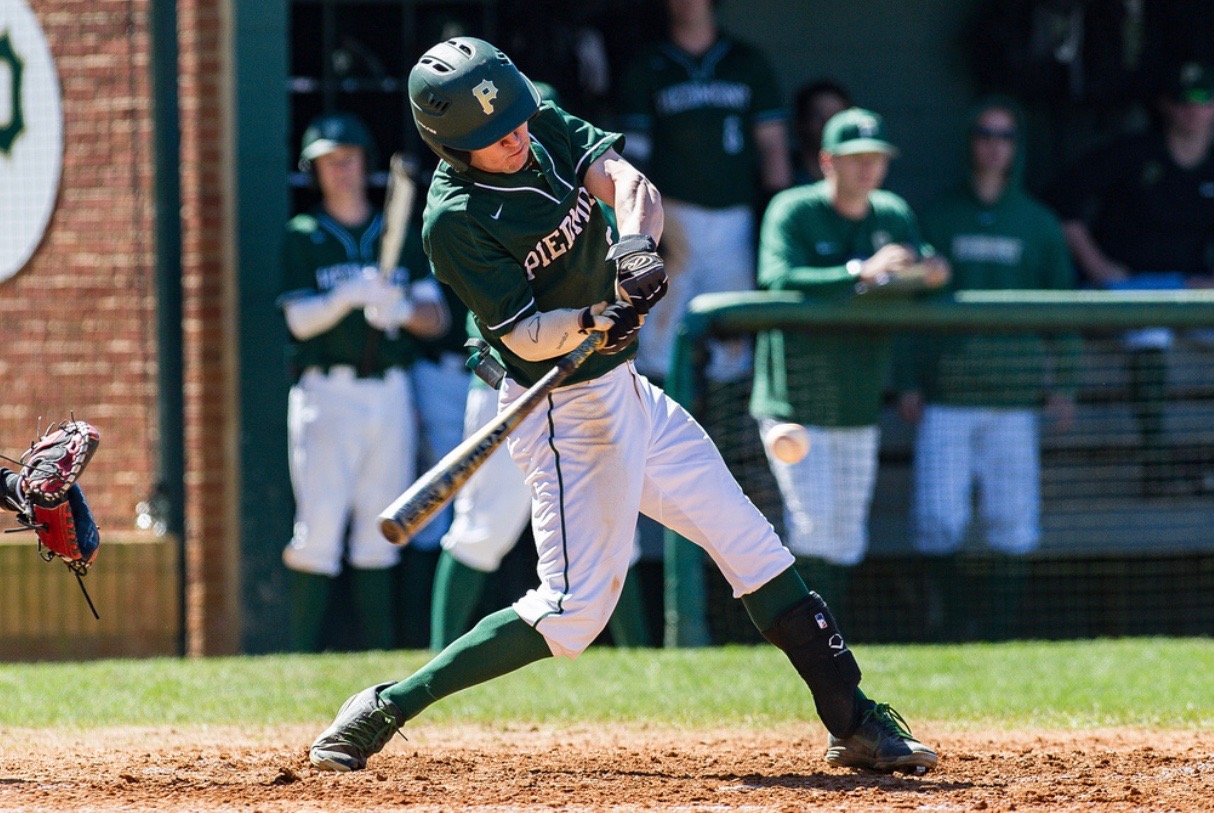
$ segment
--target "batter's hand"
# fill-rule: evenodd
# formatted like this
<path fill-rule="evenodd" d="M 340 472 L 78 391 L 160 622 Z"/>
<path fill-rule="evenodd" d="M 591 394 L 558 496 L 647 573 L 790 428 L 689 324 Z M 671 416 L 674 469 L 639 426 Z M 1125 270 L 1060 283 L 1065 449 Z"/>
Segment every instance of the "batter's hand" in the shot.
<path fill-rule="evenodd" d="M 644 321 L 644 315 L 639 313 L 633 306 L 625 302 L 606 303 L 601 302 L 583 309 L 579 317 L 579 327 L 582 332 L 598 331 L 607 333 L 606 342 L 599 352 L 614 354 L 621 352 L 635 341 L 636 335 Z"/>
<path fill-rule="evenodd" d="M 656 244 L 649 235 L 623 235 L 609 250 L 606 258 L 617 263 L 617 295 L 623 301 L 632 305 L 640 315 L 646 314 L 668 291 L 668 279 L 665 269 L 665 262 L 656 250 Z"/>

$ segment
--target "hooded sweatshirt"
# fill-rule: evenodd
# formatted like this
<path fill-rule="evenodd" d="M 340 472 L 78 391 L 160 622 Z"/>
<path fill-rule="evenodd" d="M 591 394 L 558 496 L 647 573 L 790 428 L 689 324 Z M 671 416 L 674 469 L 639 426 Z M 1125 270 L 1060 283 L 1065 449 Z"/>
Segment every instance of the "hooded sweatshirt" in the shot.
<path fill-rule="evenodd" d="M 952 265 L 952 281 L 936 295 L 944 298 L 962 290 L 1073 289 L 1075 276 L 1062 230 L 1056 215 L 1028 194 L 1023 186 L 1023 117 L 1018 105 L 1005 97 L 988 97 L 976 106 L 968 120 L 967 136 L 982 113 L 994 106 L 1014 114 L 1020 136 L 1004 193 L 990 205 L 977 198 L 971 180 L 969 140 L 963 153 L 964 182 L 923 211 L 922 223 L 925 237 Z M 982 333 L 978 334 L 922 334 L 907 342 L 907 356 L 896 368 L 895 382 L 900 390 L 922 390 L 928 403 L 964 406 L 1024 408 L 1042 403 L 1046 390 L 1073 391 L 1079 342 L 1073 335 L 1050 338 L 1021 333 Z"/>

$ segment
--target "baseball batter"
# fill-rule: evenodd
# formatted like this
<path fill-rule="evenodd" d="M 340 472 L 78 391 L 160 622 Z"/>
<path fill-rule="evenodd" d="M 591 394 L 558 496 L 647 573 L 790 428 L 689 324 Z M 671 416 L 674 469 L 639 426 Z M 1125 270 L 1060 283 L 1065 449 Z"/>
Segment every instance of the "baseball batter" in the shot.
<path fill-rule="evenodd" d="M 825 603 L 792 570 L 793 558 L 733 479 L 711 441 L 690 415 L 634 369 L 635 337 L 646 313 L 665 293 L 664 269 L 655 249 L 662 232 L 662 210 L 655 186 L 619 155 L 622 138 L 546 104 L 505 54 L 483 40 L 459 36 L 432 47 L 411 71 L 408 92 L 421 137 L 442 158 L 428 196 L 423 237 L 436 277 L 454 287 L 509 370 L 498 404 L 506 408 L 591 330 L 606 333 L 603 351 L 590 359 L 519 426 L 507 444 L 532 496 L 531 521 L 538 553 L 538 585 L 508 608 L 490 615 L 405 680 L 381 682 L 351 697 L 309 750 L 312 763 L 323 770 L 360 770 L 401 726 L 435 700 L 553 655 L 576 658 L 606 625 L 626 575 L 638 512 L 645 513 L 705 548 L 768 640 L 783 650 L 808 686 L 831 738 L 826 758 L 834 764 L 889 770 L 928 770 L 936 764 L 936 754 L 913 738 L 887 705 L 873 703 L 859 691 L 860 670 Z M 612 234 L 596 199 L 614 207 L 620 235 Z"/>
<path fill-rule="evenodd" d="M 459 491 L 454 501 L 454 518 L 442 541 L 442 549 L 434 579 L 430 645 L 433 650 L 441 650 L 465 632 L 489 576 L 498 570 L 506 556 L 522 538 L 530 520 L 530 494 L 521 472 L 505 449 L 497 449 Z M 613 641 L 618 646 L 645 646 L 649 644 L 644 616 L 644 604 L 636 579 L 625 579 L 617 605 L 609 623 Z M 467 394 L 464 418 L 464 437 L 469 437 L 497 415 L 498 392 L 474 376 Z M 639 542 L 634 543 L 630 564 L 635 565 L 641 554 Z M 469 335 L 480 336 L 470 316 Z"/>
<path fill-rule="evenodd" d="M 289 221 L 283 243 L 283 291 L 279 301 L 291 334 L 290 361 L 297 378 L 288 397 L 289 470 L 296 501 L 294 533 L 282 556 L 292 575 L 292 648 L 307 651 L 316 650 L 332 579 L 341 572 L 347 527 L 355 604 L 362 640 L 369 648 L 394 648 L 391 572 L 401 553 L 378 534 L 378 512 L 408 485 L 414 474 L 417 417 L 407 371 L 416 353 L 415 335 L 428 336 L 441 327 L 437 286 L 405 296 L 411 277 L 426 275 L 427 265 L 416 231 L 405 243 L 405 264 L 384 280 L 376 265 L 384 219 L 367 201 L 366 177 L 374 146 L 363 123 L 348 113 L 321 116 L 304 131 L 300 165 L 313 172 L 322 195 L 321 205 Z"/>

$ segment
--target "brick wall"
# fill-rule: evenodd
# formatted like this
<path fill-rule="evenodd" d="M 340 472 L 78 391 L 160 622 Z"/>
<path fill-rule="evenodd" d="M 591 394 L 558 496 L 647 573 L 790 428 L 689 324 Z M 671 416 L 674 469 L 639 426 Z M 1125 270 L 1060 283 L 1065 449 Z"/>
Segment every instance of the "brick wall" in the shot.
<path fill-rule="evenodd" d="M 134 530 L 135 506 L 153 487 L 157 461 L 156 338 L 151 132 L 148 73 L 147 0 L 39 0 L 32 5 L 49 44 L 61 84 L 64 126 L 63 168 L 57 204 L 44 239 L 25 268 L 0 285 L 0 451 L 16 458 L 36 433 L 38 422 L 65 419 L 70 411 L 98 425 L 103 437 L 85 481 L 91 504 L 103 529 L 124 533 Z"/>
<path fill-rule="evenodd" d="M 72 410 L 100 427 L 103 442 L 84 481 L 105 538 L 138 538 L 134 524 L 137 503 L 152 492 L 158 472 L 158 428 L 155 240 L 148 0 L 39 0 L 31 5 L 48 39 L 62 87 L 65 149 L 59 199 L 45 238 L 28 265 L 0 287 L 0 371 L 5 388 L 0 401 L 0 450 L 15 458 L 34 435 L 38 417 L 58 420 Z M 235 465 L 235 300 L 227 235 L 231 234 L 225 168 L 229 153 L 225 13 L 229 0 L 181 0 L 178 5 L 181 148 L 183 333 L 185 404 L 187 648 L 192 655 L 237 652 L 240 641 L 237 511 Z M 141 574 L 129 573 L 135 591 Z M 12 526 L 11 517 L 0 516 L 0 525 Z M 97 568 L 106 566 L 104 547 Z"/>

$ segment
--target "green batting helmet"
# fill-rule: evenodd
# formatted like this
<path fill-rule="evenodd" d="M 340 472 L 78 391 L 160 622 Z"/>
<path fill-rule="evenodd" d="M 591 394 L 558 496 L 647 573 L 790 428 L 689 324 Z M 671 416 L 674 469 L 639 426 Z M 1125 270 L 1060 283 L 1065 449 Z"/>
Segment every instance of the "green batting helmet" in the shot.
<path fill-rule="evenodd" d="M 504 137 L 536 113 L 541 99 L 537 90 L 504 53 L 486 41 L 470 37 L 456 37 L 435 45 L 425 53 L 411 71 L 408 86 L 413 118 L 424 142 L 458 171 L 467 170 L 470 151 L 487 147 Z"/>
<path fill-rule="evenodd" d="M 353 146 L 360 147 L 365 151 L 367 171 L 375 165 L 376 157 L 375 145 L 367 128 L 358 117 L 347 113 L 334 113 L 319 116 L 310 122 L 303 135 L 298 165 L 301 171 L 310 171 L 313 161 L 317 158 L 333 151 L 340 146 Z"/>

